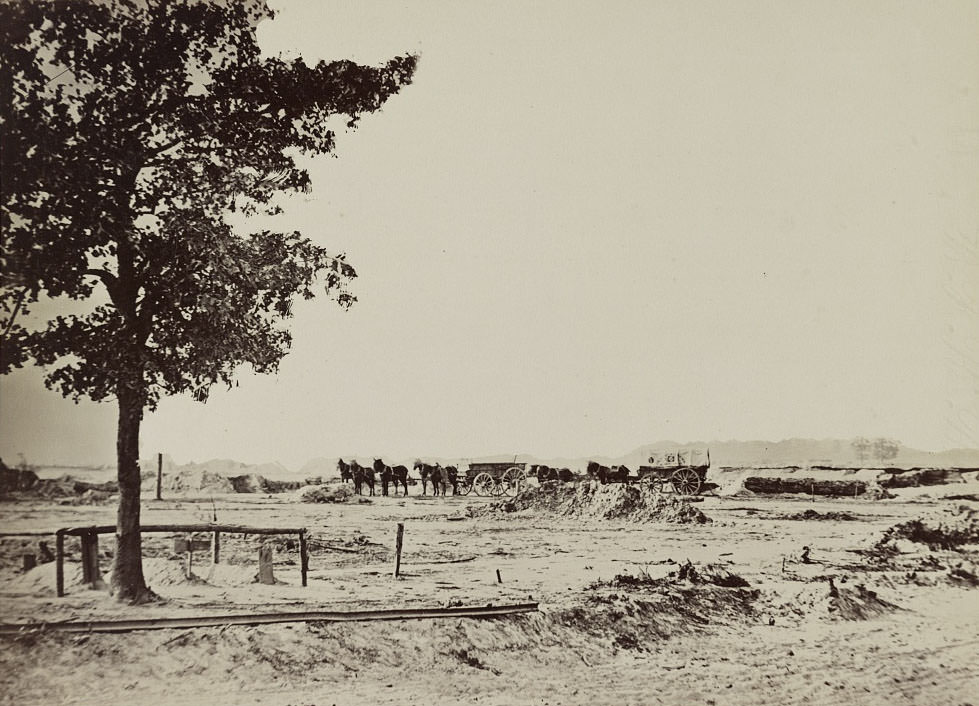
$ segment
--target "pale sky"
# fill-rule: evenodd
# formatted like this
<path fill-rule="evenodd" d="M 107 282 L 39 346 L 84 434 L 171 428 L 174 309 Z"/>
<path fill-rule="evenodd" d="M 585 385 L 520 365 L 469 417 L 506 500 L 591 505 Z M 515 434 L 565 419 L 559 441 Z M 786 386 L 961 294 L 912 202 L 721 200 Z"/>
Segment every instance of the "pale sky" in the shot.
<path fill-rule="evenodd" d="M 253 463 L 278 460 L 293 468 L 320 454 L 469 456 L 509 452 L 553 456 L 618 455 L 655 440 L 761 439 L 886 436 L 929 450 L 979 445 L 979 2 L 571 2 L 306 2 L 278 0 L 279 16 L 259 30 L 267 52 L 376 64 L 405 51 L 422 54 L 414 84 L 338 142 L 337 157 L 312 161 L 313 194 L 290 200 L 279 222 L 347 255 L 360 274 L 353 286 L 360 303 L 345 313 L 323 298 L 296 307 L 293 349 L 276 376 L 241 375 L 238 388 L 215 392 L 205 406 L 186 398 L 167 399 L 143 423 L 142 454 L 169 453 L 179 462 L 224 457 Z M 115 406 L 71 403 L 44 389 L 37 370 L 0 378 L 0 453 L 6 462 L 111 462 L 114 458 Z"/>

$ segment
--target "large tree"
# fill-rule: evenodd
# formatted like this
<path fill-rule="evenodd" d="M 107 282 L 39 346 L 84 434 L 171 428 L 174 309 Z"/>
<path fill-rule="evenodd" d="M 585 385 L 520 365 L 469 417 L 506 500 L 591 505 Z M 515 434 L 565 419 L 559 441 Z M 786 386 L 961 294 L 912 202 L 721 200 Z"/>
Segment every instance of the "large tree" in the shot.
<path fill-rule="evenodd" d="M 255 27 L 271 15 L 263 0 L 250 3 L 189 0 L 113 0 L 109 2 L 59 2 L 37 1 L 0 4 L 3 212 L 2 293 L 3 373 L 31 362 L 46 367 L 46 384 L 73 399 L 114 400 L 118 406 L 117 458 L 120 494 L 112 588 L 119 598 L 138 602 L 152 595 L 145 586 L 141 558 L 138 446 L 141 419 L 165 394 L 190 393 L 203 400 L 214 383 L 230 384 L 237 368 L 245 363 L 260 372 L 273 371 L 291 345 L 284 324 L 296 296 L 311 298 L 320 285 L 343 307 L 354 300 L 343 286 L 356 274 L 344 258 L 297 232 L 242 232 L 228 224 L 228 212 L 277 213 L 276 193 L 309 189 L 309 175 L 294 161 L 298 155 L 330 153 L 334 147 L 333 117 L 350 128 L 410 82 L 416 66 L 415 56 L 399 56 L 376 68 L 341 60 L 309 66 L 300 59 L 262 58 Z M 30 306 L 47 297 L 89 301 L 88 312 L 37 322 Z"/>

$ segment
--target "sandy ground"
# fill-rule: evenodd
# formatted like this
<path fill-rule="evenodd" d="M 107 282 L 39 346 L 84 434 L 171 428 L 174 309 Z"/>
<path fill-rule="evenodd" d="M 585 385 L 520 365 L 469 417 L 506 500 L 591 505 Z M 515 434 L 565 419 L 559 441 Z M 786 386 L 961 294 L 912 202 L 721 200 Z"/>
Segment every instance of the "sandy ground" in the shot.
<path fill-rule="evenodd" d="M 283 610 L 495 604 L 540 601 L 541 613 L 494 620 L 451 619 L 391 623 L 299 624 L 74 636 L 30 633 L 0 642 L 0 703 L 344 704 L 402 703 L 569 704 L 963 704 L 979 702 L 979 589 L 948 577 L 957 561 L 974 568 L 977 546 L 936 552 L 908 543 L 896 563 L 871 567 L 862 553 L 893 524 L 960 504 L 918 494 L 885 501 L 708 497 L 696 505 L 714 521 L 703 525 L 634 524 L 601 520 L 574 520 L 535 513 L 468 518 L 466 508 L 491 502 L 481 498 L 374 498 L 372 504 L 297 504 L 285 496 L 228 496 L 198 501 L 145 501 L 143 523 L 208 521 L 257 526 L 304 526 L 313 533 L 309 587 L 299 586 L 298 551 L 284 539 L 276 543 L 276 586 L 252 584 L 260 539 L 225 537 L 221 546 L 224 563 L 212 568 L 203 552 L 193 572 L 207 582 L 187 581 L 170 537 L 146 535 L 146 581 L 166 601 L 139 607 L 119 605 L 106 593 L 79 586 L 78 547 L 69 539 L 68 596 L 55 597 L 53 564 L 22 573 L 19 555 L 37 541 L 6 538 L 0 544 L 0 617 L 5 622 Z M 4 532 L 113 523 L 115 508 L 18 502 L 0 504 Z M 660 581 L 686 562 L 723 568 L 746 579 L 748 588 L 727 588 Z M 845 592 L 864 587 L 876 594 L 862 620 L 846 620 L 830 598 L 829 577 Z M 396 522 L 405 523 L 404 576 L 396 581 L 391 574 Z M 806 510 L 847 513 L 853 519 L 832 521 L 784 519 Z M 617 574 L 643 579 L 636 586 L 608 585 Z M 801 563 L 803 547 L 809 546 L 812 563 Z M 103 537 L 102 552 L 111 552 L 112 537 Z"/>

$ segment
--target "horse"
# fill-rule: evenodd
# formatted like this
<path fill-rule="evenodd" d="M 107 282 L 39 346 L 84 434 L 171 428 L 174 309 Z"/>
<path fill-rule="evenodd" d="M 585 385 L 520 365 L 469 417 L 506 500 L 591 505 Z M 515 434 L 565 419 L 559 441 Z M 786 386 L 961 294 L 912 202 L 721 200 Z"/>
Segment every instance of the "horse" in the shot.
<path fill-rule="evenodd" d="M 597 478 L 601 484 L 606 484 L 610 481 L 612 470 L 610 467 L 604 466 L 594 461 L 589 461 L 587 465 L 587 471 L 588 475 Z"/>
<path fill-rule="evenodd" d="M 337 463 L 337 468 L 340 474 L 340 477 L 343 482 L 352 481 L 353 479 L 353 475 L 350 464 L 346 463 L 341 457 Z"/>
<path fill-rule="evenodd" d="M 357 494 L 362 494 L 362 489 L 364 482 L 368 485 L 370 497 L 375 495 L 375 473 L 373 468 L 361 466 L 357 461 L 352 461 L 350 465 Z"/>
<path fill-rule="evenodd" d="M 449 483 L 451 484 L 454 496 L 458 494 L 458 467 L 451 465 L 444 468 L 444 472 Z"/>
<path fill-rule="evenodd" d="M 445 472 L 440 465 L 436 464 L 431 467 L 430 477 L 433 487 L 433 495 L 437 496 L 441 493 L 444 497 L 444 490 L 442 487 L 444 475 Z"/>
<path fill-rule="evenodd" d="M 626 482 L 630 474 L 630 470 L 627 466 L 619 465 L 609 467 L 590 461 L 587 467 L 588 474 L 599 479 L 602 484 L 606 484 L 612 482 Z"/>
<path fill-rule="evenodd" d="M 531 473 L 536 475 L 539 483 L 551 481 L 571 482 L 574 477 L 573 473 L 567 468 L 556 468 L 545 465 L 532 465 L 530 468 Z"/>
<path fill-rule="evenodd" d="M 414 470 L 418 471 L 419 474 L 422 481 L 423 489 L 423 495 L 427 495 L 427 484 L 431 477 L 432 471 L 438 467 L 437 465 L 429 464 L 416 459 L 413 466 Z"/>
<path fill-rule="evenodd" d="M 408 471 L 407 467 L 402 465 L 394 466 L 387 466 L 382 459 L 374 458 L 373 470 L 381 474 L 382 488 L 382 494 L 387 495 L 387 486 L 389 482 L 393 481 L 395 495 L 397 495 L 399 482 L 404 488 L 404 495 L 408 496 L 408 486 L 407 481 L 408 475 Z"/>
<path fill-rule="evenodd" d="M 618 465 L 611 467 L 611 479 L 620 482 L 626 482 L 631 473 L 630 469 L 623 465 Z"/>
<path fill-rule="evenodd" d="M 393 476 L 391 468 L 392 467 L 385 465 L 381 459 L 375 459 L 373 465 L 374 472 L 379 473 L 382 487 L 382 496 L 388 496 L 388 487 Z"/>
<path fill-rule="evenodd" d="M 404 487 L 404 496 L 408 496 L 408 477 L 409 471 L 407 467 L 403 465 L 396 465 L 391 467 L 393 474 L 395 496 L 397 495 L 399 482 Z"/>
<path fill-rule="evenodd" d="M 535 475 L 539 483 L 541 483 L 552 480 L 558 479 L 557 471 L 558 470 L 545 465 L 539 465 L 535 464 L 530 467 L 531 474 Z"/>

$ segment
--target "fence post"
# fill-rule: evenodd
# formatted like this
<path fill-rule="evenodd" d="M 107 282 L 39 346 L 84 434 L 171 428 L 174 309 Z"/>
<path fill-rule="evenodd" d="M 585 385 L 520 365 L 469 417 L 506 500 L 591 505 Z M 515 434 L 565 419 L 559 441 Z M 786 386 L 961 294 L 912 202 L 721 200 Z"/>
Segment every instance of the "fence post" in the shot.
<path fill-rule="evenodd" d="M 308 549 L 306 535 L 306 530 L 302 529 L 299 534 L 300 561 L 301 565 L 301 582 L 303 587 L 307 587 L 308 561 Z"/>
<path fill-rule="evenodd" d="M 404 525 L 403 523 L 397 523 L 396 548 L 395 566 L 394 573 L 394 577 L 397 578 L 400 576 L 400 568 L 403 543 Z"/>
<path fill-rule="evenodd" d="M 62 597 L 65 595 L 64 586 L 64 535 L 63 530 L 59 529 L 56 534 L 56 590 L 57 596 Z"/>
<path fill-rule="evenodd" d="M 215 530 L 212 534 L 212 564 L 218 564 L 220 559 L 220 532 Z"/>
<path fill-rule="evenodd" d="M 271 585 L 275 584 L 273 565 L 273 550 L 271 544 L 265 542 L 259 548 L 259 563 L 258 582 L 264 584 Z"/>
<path fill-rule="evenodd" d="M 98 564 L 98 535 L 93 531 L 82 534 L 80 538 L 81 542 L 81 552 L 83 575 L 83 581 L 88 584 L 93 588 L 97 588 L 100 578 L 100 574 Z"/>
<path fill-rule="evenodd" d="M 158 452 L 158 470 L 157 475 L 156 496 L 156 500 L 162 500 L 162 476 L 163 454 Z"/>

